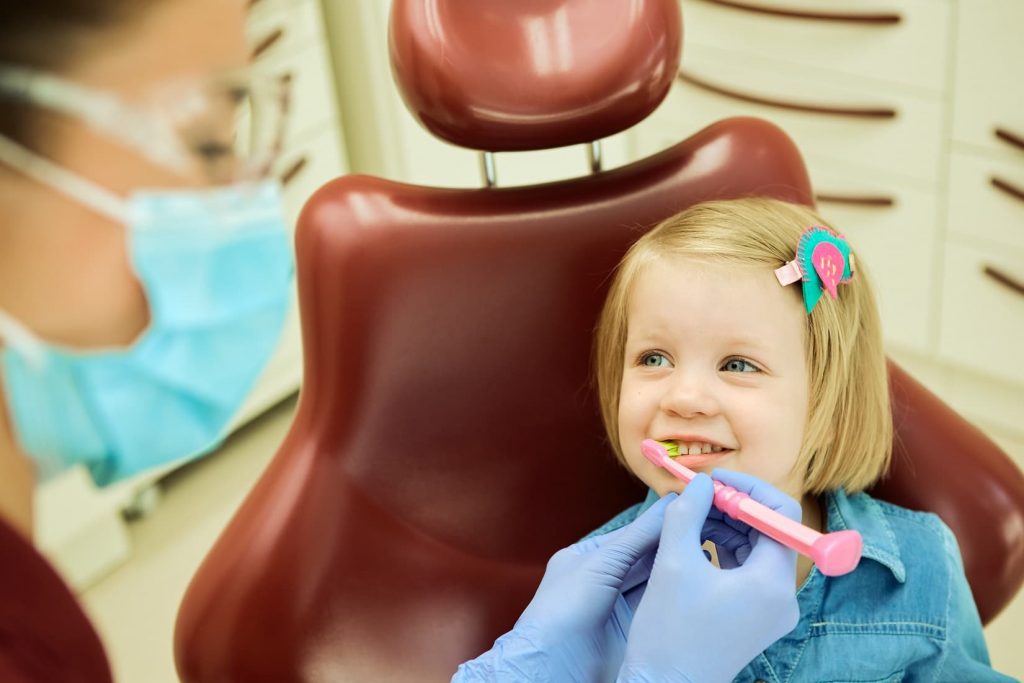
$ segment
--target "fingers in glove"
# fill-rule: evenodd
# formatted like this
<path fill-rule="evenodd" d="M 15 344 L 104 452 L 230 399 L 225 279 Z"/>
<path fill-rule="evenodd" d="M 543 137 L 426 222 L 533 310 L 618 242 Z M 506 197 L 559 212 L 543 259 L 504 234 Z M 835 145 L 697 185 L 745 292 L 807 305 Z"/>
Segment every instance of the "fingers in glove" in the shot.
<path fill-rule="evenodd" d="M 747 558 L 736 557 L 742 563 L 738 570 L 747 573 L 755 574 L 761 577 L 786 577 L 787 582 L 795 582 L 797 552 L 779 543 L 766 535 L 758 534 L 752 545 Z"/>
<path fill-rule="evenodd" d="M 681 563 L 687 566 L 709 566 L 701 548 L 701 533 L 713 500 L 714 489 L 710 478 L 703 474 L 698 474 L 686 487 L 682 494 L 666 510 L 664 524 L 656 564 L 667 561 L 673 564 Z"/>
<path fill-rule="evenodd" d="M 733 550 L 742 545 L 750 543 L 749 536 L 749 531 L 750 527 L 744 530 L 739 530 L 724 521 L 718 520 L 714 520 L 709 516 L 703 527 L 701 535 L 702 542 L 709 540 L 719 547 L 726 547 Z"/>
<path fill-rule="evenodd" d="M 676 494 L 670 493 L 658 501 L 631 523 L 622 528 L 601 536 L 589 539 L 590 547 L 580 544 L 576 549 L 578 553 L 582 547 L 586 564 L 607 580 L 609 586 L 619 588 L 626 577 L 642 559 L 656 549 L 661 534 L 666 508 L 676 498 Z M 651 563 L 646 563 L 638 571 L 645 575 L 649 575 Z"/>
<path fill-rule="evenodd" d="M 642 556 L 627 573 L 622 582 L 620 591 L 624 593 L 635 587 L 644 583 L 648 580 L 655 561 L 656 552 L 656 548 L 653 548 Z"/>

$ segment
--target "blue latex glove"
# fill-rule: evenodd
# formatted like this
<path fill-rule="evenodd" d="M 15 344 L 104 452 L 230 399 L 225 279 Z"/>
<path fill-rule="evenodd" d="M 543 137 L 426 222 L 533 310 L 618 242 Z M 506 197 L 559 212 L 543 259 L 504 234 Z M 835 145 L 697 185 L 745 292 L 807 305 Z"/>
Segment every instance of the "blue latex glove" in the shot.
<path fill-rule="evenodd" d="M 758 654 L 794 628 L 800 615 L 795 595 L 796 553 L 712 508 L 713 488 L 710 477 L 699 475 L 667 509 L 659 547 L 646 589 L 633 617 L 619 679 L 624 683 L 711 683 L 731 680 Z M 792 519 L 800 521 L 800 506 L 796 501 L 753 476 L 716 469 L 713 476 Z M 719 569 L 710 564 L 701 549 L 702 535 L 718 543 L 720 563 L 732 569 Z"/>
<path fill-rule="evenodd" d="M 536 594 L 511 631 L 497 640 L 491 650 L 472 661 L 461 665 L 452 680 L 461 683 L 472 681 L 595 681 L 604 679 L 608 661 L 622 661 L 627 624 L 623 626 L 612 616 L 615 605 L 624 606 L 621 593 L 646 581 L 650 574 L 655 548 L 661 535 L 666 506 L 678 496 L 669 493 L 630 524 L 610 533 L 582 541 L 559 551 L 551 558 Z"/>

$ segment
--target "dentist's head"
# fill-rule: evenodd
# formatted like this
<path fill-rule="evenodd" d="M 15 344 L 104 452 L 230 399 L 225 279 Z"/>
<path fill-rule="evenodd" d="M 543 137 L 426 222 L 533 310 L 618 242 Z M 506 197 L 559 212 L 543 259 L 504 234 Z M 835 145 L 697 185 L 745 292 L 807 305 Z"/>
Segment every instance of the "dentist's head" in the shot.
<path fill-rule="evenodd" d="M 292 266 L 277 185 L 265 179 L 280 139 L 287 95 L 285 81 L 255 78 L 246 68 L 250 52 L 245 39 L 246 0 L 0 0 L 0 423 L 0 516 L 26 533 L 31 527 L 31 493 L 35 480 L 81 462 L 101 484 L 169 460 L 203 452 L 214 445 L 273 350 L 284 315 Z"/>

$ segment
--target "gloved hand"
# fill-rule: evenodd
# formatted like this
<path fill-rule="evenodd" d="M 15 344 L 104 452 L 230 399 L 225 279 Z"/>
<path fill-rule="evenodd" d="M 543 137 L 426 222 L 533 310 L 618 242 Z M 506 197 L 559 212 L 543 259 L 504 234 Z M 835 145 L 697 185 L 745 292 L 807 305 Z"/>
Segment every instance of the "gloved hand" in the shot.
<path fill-rule="evenodd" d="M 622 603 L 621 592 L 644 582 L 649 576 L 667 505 L 678 496 L 673 493 L 662 498 L 630 524 L 610 533 L 585 540 L 558 551 L 548 562 L 545 574 L 534 597 L 510 632 L 498 639 L 491 650 L 472 661 L 462 664 L 452 680 L 464 683 L 475 680 L 502 681 L 593 681 L 602 679 L 608 661 L 621 661 L 625 630 L 611 618 L 616 602 Z M 610 653 L 609 648 L 618 648 L 618 652 Z"/>
<path fill-rule="evenodd" d="M 758 654 L 794 628 L 800 616 L 795 594 L 796 553 L 712 508 L 713 488 L 710 477 L 700 474 L 666 510 L 660 543 L 646 589 L 633 618 L 618 681 L 625 683 L 708 683 L 731 680 Z M 753 476 L 717 469 L 712 476 L 795 520 L 800 520 L 800 506 L 796 501 Z M 719 544 L 720 563 L 732 569 L 715 568 L 700 549 L 703 535 Z"/>

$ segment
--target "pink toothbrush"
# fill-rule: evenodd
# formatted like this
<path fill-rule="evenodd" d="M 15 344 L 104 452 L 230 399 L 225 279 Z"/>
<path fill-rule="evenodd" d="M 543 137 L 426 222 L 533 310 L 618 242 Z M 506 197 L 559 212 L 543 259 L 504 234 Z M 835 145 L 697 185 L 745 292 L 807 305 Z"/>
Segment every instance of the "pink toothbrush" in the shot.
<path fill-rule="evenodd" d="M 823 534 L 792 520 L 752 499 L 748 495 L 718 481 L 714 481 L 714 506 L 730 516 L 751 526 L 782 544 L 812 559 L 820 571 L 827 576 L 839 576 L 850 572 L 858 565 L 862 551 L 862 537 L 856 530 L 847 530 Z M 671 458 L 663 444 L 651 439 L 645 439 L 640 447 L 645 457 L 656 465 L 664 468 L 674 476 L 689 483 L 697 474 Z"/>

